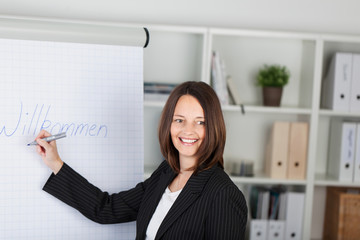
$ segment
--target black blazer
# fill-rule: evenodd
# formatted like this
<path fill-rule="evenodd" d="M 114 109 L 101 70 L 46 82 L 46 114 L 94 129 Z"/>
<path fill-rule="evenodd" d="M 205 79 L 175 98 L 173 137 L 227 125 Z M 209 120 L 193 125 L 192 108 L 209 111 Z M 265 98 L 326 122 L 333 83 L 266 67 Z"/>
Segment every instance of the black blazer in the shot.
<path fill-rule="evenodd" d="M 219 166 L 215 166 L 210 169 L 191 176 L 184 188 L 164 219 L 157 232 L 156 239 L 180 239 L 184 240 L 197 239 L 244 239 L 247 217 L 247 207 L 245 199 L 242 193 Z M 57 175 L 52 174 L 43 189 L 47 192 L 78 210 L 88 218 L 96 222 L 104 224 L 127 222 L 136 220 L 136 239 L 145 239 L 148 224 L 166 188 L 176 175 L 165 160 L 149 179 L 136 185 L 136 187 L 129 190 L 110 195 L 94 186 L 72 169 L 65 163 Z"/>

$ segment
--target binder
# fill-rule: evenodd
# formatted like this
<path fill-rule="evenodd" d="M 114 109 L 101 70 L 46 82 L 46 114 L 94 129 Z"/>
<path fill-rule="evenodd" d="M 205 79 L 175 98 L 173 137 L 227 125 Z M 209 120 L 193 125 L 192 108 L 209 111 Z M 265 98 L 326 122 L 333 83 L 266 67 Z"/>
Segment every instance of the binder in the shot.
<path fill-rule="evenodd" d="M 267 234 L 268 222 L 267 220 L 257 219 L 252 219 L 250 223 L 250 240 L 267 240 Z"/>
<path fill-rule="evenodd" d="M 350 93 L 352 70 L 352 53 L 341 53 L 337 52 L 332 58 L 331 63 L 326 76 L 324 80 L 323 85 L 322 103 L 323 107 L 331 109 L 340 111 L 349 112 L 350 108 Z"/>
<path fill-rule="evenodd" d="M 353 181 L 359 183 L 360 181 L 360 123 L 357 123 L 356 125 L 356 129 L 355 146 L 355 153 L 354 170 L 354 174 Z"/>
<path fill-rule="evenodd" d="M 285 226 L 285 221 L 281 220 L 269 220 L 268 225 L 268 232 L 267 236 L 268 236 L 267 240 L 285 240 L 284 236 Z"/>
<path fill-rule="evenodd" d="M 307 159 L 308 137 L 308 123 L 304 122 L 292 122 L 290 125 L 289 147 L 288 160 L 288 164 L 287 177 L 290 179 L 305 179 L 306 167 Z"/>
<path fill-rule="evenodd" d="M 279 211 L 281 202 L 281 195 L 285 190 L 286 189 L 282 186 L 272 186 L 270 190 L 270 194 L 269 213 L 269 218 L 270 220 L 274 220 L 279 218 Z"/>
<path fill-rule="evenodd" d="M 286 193 L 281 193 L 280 195 L 279 212 L 278 216 L 278 220 L 283 220 L 285 221 L 286 219 L 286 215 L 287 197 Z"/>
<path fill-rule="evenodd" d="M 298 240 L 302 239 L 302 233 L 303 219 L 304 207 L 305 195 L 304 193 L 292 192 L 287 192 L 286 195 L 286 199 L 285 228 L 285 232 L 284 239 Z"/>
<path fill-rule="evenodd" d="M 270 192 L 267 190 L 268 191 L 264 191 L 260 194 L 262 195 L 261 200 L 261 212 L 260 219 L 263 219 L 267 220 L 268 219 L 269 209 L 270 196 Z"/>
<path fill-rule="evenodd" d="M 265 171 L 267 175 L 271 178 L 285 179 L 287 177 L 288 149 L 288 144 L 290 128 L 290 122 L 274 122 L 271 133 L 269 143 L 268 141 L 265 159 Z"/>
<path fill-rule="evenodd" d="M 353 54 L 352 63 L 352 76 L 351 80 L 350 97 L 350 112 L 356 112 L 360 113 L 360 54 Z"/>
<path fill-rule="evenodd" d="M 263 219 L 267 220 L 268 218 L 269 211 L 270 193 L 268 189 L 259 189 L 258 191 L 257 206 L 256 215 L 256 219 Z"/>
<path fill-rule="evenodd" d="M 331 123 L 330 142 L 329 160 L 328 171 L 329 176 L 334 177 L 337 181 L 351 182 L 353 181 L 354 169 L 355 145 L 356 123 L 348 122 L 343 122 L 339 119 L 333 119 Z"/>

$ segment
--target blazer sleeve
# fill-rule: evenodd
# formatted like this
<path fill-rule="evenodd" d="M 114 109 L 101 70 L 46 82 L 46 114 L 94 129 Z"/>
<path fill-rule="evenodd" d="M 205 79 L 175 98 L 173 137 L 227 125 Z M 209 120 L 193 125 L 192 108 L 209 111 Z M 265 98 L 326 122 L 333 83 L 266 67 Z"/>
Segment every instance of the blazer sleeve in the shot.
<path fill-rule="evenodd" d="M 99 223 L 104 224 L 127 222 L 136 220 L 138 211 L 147 183 L 147 181 L 138 184 L 132 189 L 110 195 L 109 193 L 101 191 L 101 190 L 90 183 L 83 177 L 65 163 L 57 174 L 57 175 L 52 174 L 42 189 L 69 205 L 80 211 L 83 215 L 92 220 Z"/>
<path fill-rule="evenodd" d="M 221 239 L 234 240 L 245 239 L 245 233 L 247 221 L 247 217 L 248 211 L 245 198 L 239 189 L 235 186 L 228 186 L 221 190 L 215 198 L 206 221 L 205 228 L 205 239 Z"/>

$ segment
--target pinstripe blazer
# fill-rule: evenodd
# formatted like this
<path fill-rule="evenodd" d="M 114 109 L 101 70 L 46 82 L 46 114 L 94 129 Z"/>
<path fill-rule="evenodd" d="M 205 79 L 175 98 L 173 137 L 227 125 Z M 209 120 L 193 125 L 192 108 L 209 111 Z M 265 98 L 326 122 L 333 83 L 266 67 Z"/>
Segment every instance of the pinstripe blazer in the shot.
<path fill-rule="evenodd" d="M 242 193 L 219 166 L 215 166 L 210 169 L 191 176 L 184 188 L 164 219 L 157 232 L 156 239 L 180 239 L 184 240 L 199 239 L 244 239 L 247 217 L 247 208 L 245 199 Z M 166 188 L 176 175 L 165 160 L 153 174 L 150 178 L 131 189 L 110 195 L 94 186 L 72 169 L 65 163 L 57 175 L 52 174 L 44 186 L 44 190 L 69 205 L 75 208 L 88 218 L 96 222 L 104 224 L 127 222 L 136 220 L 136 239 L 145 239 L 148 224 Z"/>

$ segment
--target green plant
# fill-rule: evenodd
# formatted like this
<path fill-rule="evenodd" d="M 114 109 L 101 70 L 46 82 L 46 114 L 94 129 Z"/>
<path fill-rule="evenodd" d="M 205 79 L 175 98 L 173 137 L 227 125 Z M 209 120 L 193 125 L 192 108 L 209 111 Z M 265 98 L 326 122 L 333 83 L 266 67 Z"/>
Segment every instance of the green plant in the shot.
<path fill-rule="evenodd" d="M 274 65 L 265 65 L 264 67 L 260 69 L 257 75 L 256 81 L 258 86 L 263 86 L 282 87 L 287 84 L 290 76 L 290 73 L 286 66 Z"/>

